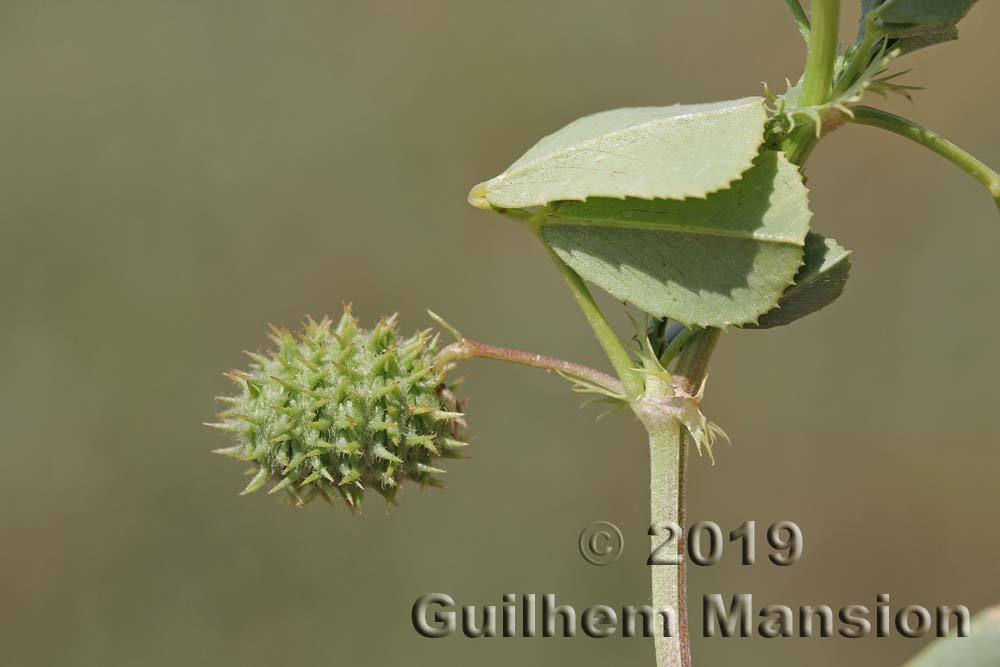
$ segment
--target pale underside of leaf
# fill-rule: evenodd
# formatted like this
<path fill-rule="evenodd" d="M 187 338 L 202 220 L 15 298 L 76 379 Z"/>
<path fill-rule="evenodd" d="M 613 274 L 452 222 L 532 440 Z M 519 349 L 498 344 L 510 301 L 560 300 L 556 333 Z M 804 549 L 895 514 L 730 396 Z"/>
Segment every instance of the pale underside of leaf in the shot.
<path fill-rule="evenodd" d="M 657 317 L 669 317 L 688 325 L 723 327 L 751 323 L 775 307 L 802 264 L 804 242 L 810 218 L 807 192 L 797 168 L 778 153 L 764 152 L 749 171 L 729 189 L 709 195 L 706 199 L 658 200 L 593 198 L 583 202 L 566 202 L 555 205 L 541 228 L 542 237 L 564 261 L 587 281 Z"/>
<path fill-rule="evenodd" d="M 832 239 L 828 239 L 811 231 L 805 241 L 804 263 L 795 277 L 795 283 L 784 292 L 777 307 L 761 316 L 756 325 L 746 325 L 747 329 L 766 329 L 786 325 L 813 313 L 833 303 L 843 293 L 850 271 L 850 252 Z"/>
<path fill-rule="evenodd" d="M 473 188 L 468 200 L 480 208 L 506 209 L 542 206 L 556 201 L 583 200 L 589 197 L 626 197 L 670 199 L 701 198 L 727 187 L 751 166 L 763 141 L 766 112 L 763 98 L 753 97 L 733 101 L 704 104 L 617 109 L 581 118 L 540 141 L 502 174 Z"/>

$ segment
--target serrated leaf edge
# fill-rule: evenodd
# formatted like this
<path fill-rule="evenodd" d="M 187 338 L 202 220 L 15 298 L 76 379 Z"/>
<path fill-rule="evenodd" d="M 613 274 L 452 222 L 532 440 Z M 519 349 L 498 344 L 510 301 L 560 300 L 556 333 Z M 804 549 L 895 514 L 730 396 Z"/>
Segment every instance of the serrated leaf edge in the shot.
<path fill-rule="evenodd" d="M 754 237 L 746 240 L 750 240 L 789 246 L 796 247 L 801 251 L 800 260 L 790 275 L 785 281 L 781 291 L 782 297 L 788 288 L 795 285 L 795 278 L 801 269 L 805 264 L 805 239 L 812 227 L 811 223 L 814 216 L 814 213 L 811 207 L 811 191 L 806 184 L 804 178 L 800 177 L 805 199 L 804 203 L 807 214 L 806 227 L 806 232 L 803 234 L 801 242 L 797 243 L 783 239 L 771 239 Z M 712 327 L 721 328 L 724 332 L 730 327 L 741 327 L 751 324 L 756 325 L 762 317 L 772 310 L 777 306 L 777 302 L 774 307 L 770 308 L 759 314 L 753 319 L 749 319 L 745 321 L 730 321 L 720 324 L 706 320 L 689 322 L 669 314 L 664 315 L 679 322 L 687 327 Z M 568 263 L 568 259 L 565 255 L 565 251 L 549 246 L 565 261 Z M 778 155 L 778 159 L 787 161 L 787 157 L 779 151 L 775 151 Z M 639 228 L 638 224 L 629 226 L 629 223 L 625 223 L 621 226 L 635 229 Z M 607 199 L 626 199 L 629 197 L 603 197 Z M 593 221 L 593 226 L 602 226 L 603 223 Z M 647 198 L 635 197 L 635 199 L 653 200 L 658 198 Z M 545 206 L 553 214 L 556 212 L 550 206 Z M 761 154 L 761 147 L 758 147 L 758 152 L 754 159 Z M 730 180 L 729 186 L 741 179 Z M 700 235 L 709 236 L 714 236 L 711 234 L 698 232 Z M 724 234 L 713 234 L 717 237 L 729 236 Z M 543 223 L 539 225 L 540 229 L 549 225 Z M 573 218 L 575 225 L 579 220 Z M 690 231 L 688 230 L 669 230 L 672 231 Z M 719 192 L 729 187 L 714 191 Z M 744 170 L 741 175 L 745 174 L 747 170 Z M 544 216 L 547 223 L 548 216 Z M 648 229 L 647 225 L 644 229 Z M 549 245 L 547 241 L 544 242 Z"/>
<path fill-rule="evenodd" d="M 757 328 L 761 319 L 772 312 L 782 310 L 781 301 L 786 301 L 788 297 L 797 293 L 799 287 L 803 285 L 794 279 L 805 265 L 805 248 L 803 248 L 803 261 L 792 280 L 791 285 L 787 286 L 783 292 L 778 304 L 772 309 L 760 315 L 755 322 L 736 325 L 749 331 L 758 330 L 763 331 L 779 327 L 775 326 L 767 328 Z M 822 237 L 826 240 L 831 241 L 844 251 L 845 255 L 824 272 L 828 272 L 842 262 L 846 262 L 846 268 L 849 273 L 853 267 L 853 250 L 842 245 L 831 237 Z M 799 318 L 800 319 L 819 312 L 831 306 L 834 302 L 829 303 Z M 846 285 L 842 287 L 841 294 L 846 290 Z M 778 326 L 785 326 L 794 322 L 790 322 Z"/>
<path fill-rule="evenodd" d="M 757 103 L 765 110 L 761 127 L 760 140 L 748 154 L 746 162 L 733 177 L 712 185 L 701 194 L 694 193 L 677 196 L 662 197 L 635 195 L 608 195 L 596 193 L 583 197 L 560 199 L 537 203 L 532 206 L 546 206 L 556 201 L 584 201 L 591 197 L 602 197 L 610 199 L 622 199 L 633 198 L 647 200 L 665 199 L 679 201 L 690 199 L 705 199 L 710 195 L 730 188 L 732 184 L 740 180 L 745 172 L 751 168 L 765 142 L 765 130 L 767 123 L 766 100 L 761 97 L 751 96 L 734 100 L 732 102 L 747 102 L 746 107 Z M 504 210 L 511 207 L 495 204 L 489 200 L 489 192 L 494 186 L 552 156 L 562 154 L 569 154 L 592 142 L 596 143 L 629 130 L 655 125 L 660 120 L 654 120 L 620 129 L 613 132 L 589 138 L 579 144 L 549 153 L 519 167 L 514 171 L 505 171 L 497 176 L 476 185 L 469 191 L 468 202 L 474 207 L 486 210 Z M 729 109 L 718 109 L 713 111 L 692 113 L 671 117 L 671 121 L 695 116 L 709 116 L 726 113 Z M 670 106 L 684 106 L 678 103 Z M 621 109 L 608 110 L 617 111 Z"/>

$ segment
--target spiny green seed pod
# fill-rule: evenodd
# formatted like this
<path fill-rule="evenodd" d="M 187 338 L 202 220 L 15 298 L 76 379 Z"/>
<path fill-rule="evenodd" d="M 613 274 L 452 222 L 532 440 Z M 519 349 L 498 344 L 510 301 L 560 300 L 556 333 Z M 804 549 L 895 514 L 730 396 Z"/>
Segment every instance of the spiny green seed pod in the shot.
<path fill-rule="evenodd" d="M 352 509 L 360 508 L 365 489 L 374 488 L 392 505 L 399 487 L 408 479 L 425 486 L 443 486 L 435 475 L 446 472 L 435 466 L 435 458 L 455 458 L 466 443 L 459 439 L 458 426 L 464 426 L 462 406 L 444 383 L 444 370 L 434 365 L 438 337 L 428 329 L 406 339 L 396 335 L 397 316 L 382 319 L 371 331 L 362 330 L 347 307 L 336 328 L 330 318 L 317 322 L 309 318 L 300 334 L 272 327 L 270 337 L 277 349 L 267 355 L 247 353 L 254 362 L 248 372 L 233 371 L 227 374 L 242 390 L 238 396 L 217 398 L 230 406 L 212 426 L 235 434 L 237 445 L 215 452 L 254 464 L 244 496 L 271 483 L 270 493 L 284 492 L 300 507 L 319 496 L 328 500 L 339 494 Z"/>

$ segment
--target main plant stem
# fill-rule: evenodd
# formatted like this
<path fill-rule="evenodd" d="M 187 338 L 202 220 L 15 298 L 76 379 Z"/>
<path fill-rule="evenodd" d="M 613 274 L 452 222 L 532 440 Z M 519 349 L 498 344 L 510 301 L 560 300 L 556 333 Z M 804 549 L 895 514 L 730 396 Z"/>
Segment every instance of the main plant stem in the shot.
<path fill-rule="evenodd" d="M 648 430 L 651 466 L 651 512 L 653 525 L 661 528 L 672 523 L 681 528 L 676 538 L 676 565 L 652 565 L 653 604 L 655 608 L 675 608 L 677 613 L 676 637 L 656 637 L 656 667 L 691 667 L 686 584 L 686 465 L 691 436 L 676 417 L 660 419 L 639 408 L 637 412 Z M 813 0 L 811 22 L 808 33 L 809 51 L 800 103 L 804 107 L 825 105 L 831 100 L 838 42 L 840 0 Z M 683 346 L 673 371 L 673 386 L 692 396 L 697 395 L 707 372 L 708 364 L 718 340 L 719 329 L 707 329 L 699 333 Z M 802 168 L 822 136 L 822 128 L 806 123 L 793 130 L 782 144 L 782 150 L 791 162 Z M 649 377 L 643 398 L 654 404 L 665 391 L 674 391 L 659 378 Z M 653 537 L 652 547 L 656 549 L 663 541 L 662 535 Z M 797 16 L 801 25 L 805 25 L 804 17 Z"/>
<path fill-rule="evenodd" d="M 811 26 L 809 37 L 809 50 L 799 107 L 821 106 L 830 101 L 833 87 L 833 76 L 836 62 L 839 27 L 840 0 L 813 0 Z M 797 126 L 785 139 L 782 144 L 782 150 L 792 163 L 801 166 L 808 158 L 818 142 L 823 128 L 816 128 L 811 121 Z"/>
<path fill-rule="evenodd" d="M 661 546 L 668 538 L 677 546 L 676 565 L 651 563 L 652 593 L 652 607 L 657 610 L 674 610 L 676 621 L 669 637 L 663 635 L 663 626 L 657 622 L 655 629 L 655 650 L 657 667 L 687 666 L 691 664 L 686 597 L 686 571 L 681 543 L 685 518 L 684 487 L 685 455 L 684 428 L 675 418 L 666 423 L 648 426 L 650 465 L 651 552 L 662 555 Z M 680 534 L 671 534 L 671 526 L 680 527 Z"/>
<path fill-rule="evenodd" d="M 657 667 L 691 667 L 686 578 L 686 490 L 687 456 L 692 444 L 687 430 L 678 419 L 657 409 L 664 399 L 670 397 L 679 389 L 690 395 L 697 394 L 706 375 L 709 362 L 721 332 L 717 329 L 707 329 L 697 333 L 684 347 L 678 358 L 670 385 L 657 376 L 650 376 L 637 413 L 648 430 L 650 457 L 650 499 L 653 551 L 659 549 L 667 537 L 671 537 L 676 548 L 674 565 L 651 564 L 652 600 L 654 609 L 675 609 L 677 622 L 672 636 L 666 637 L 661 634 L 662 627 L 657 628 L 655 652 Z M 667 535 L 667 526 L 679 527 L 678 535 Z"/>
<path fill-rule="evenodd" d="M 833 75 L 837 54 L 839 27 L 840 0 L 813 0 L 809 48 L 801 101 L 801 106 L 811 106 L 825 104 L 830 98 L 833 82 Z"/>
<path fill-rule="evenodd" d="M 582 279 L 546 245 L 552 259 L 561 272 L 618 375 L 632 408 L 648 431 L 651 467 L 650 498 L 653 533 L 652 549 L 658 549 L 666 537 L 672 537 L 676 548 L 674 565 L 652 565 L 652 602 L 655 609 L 675 610 L 676 623 L 667 637 L 661 625 L 656 629 L 655 650 L 657 667 L 691 667 L 686 585 L 686 479 L 686 463 L 691 437 L 684 425 L 668 408 L 670 398 L 677 398 L 681 391 L 689 397 L 698 396 L 720 332 L 716 329 L 707 329 L 699 332 L 683 345 L 671 375 L 653 372 L 641 375 L 634 370 L 633 361 L 607 322 Z M 819 107 L 831 101 L 837 52 L 840 0 L 812 0 L 812 15 L 808 33 L 809 51 L 800 103 L 804 107 Z M 805 122 L 788 134 L 780 147 L 790 161 L 802 167 L 822 136 L 822 128 Z M 668 536 L 661 531 L 668 526 L 680 528 L 680 535 Z M 805 35 L 807 22 L 800 12 L 796 16 Z M 521 220 L 537 232 L 540 227 L 533 219 Z"/>

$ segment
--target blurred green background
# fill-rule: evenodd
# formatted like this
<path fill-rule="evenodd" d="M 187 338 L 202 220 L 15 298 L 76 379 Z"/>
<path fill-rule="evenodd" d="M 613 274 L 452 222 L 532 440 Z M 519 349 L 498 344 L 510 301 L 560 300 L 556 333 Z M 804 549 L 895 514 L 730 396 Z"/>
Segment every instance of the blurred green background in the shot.
<path fill-rule="evenodd" d="M 503 592 L 551 593 L 579 607 L 648 601 L 646 447 L 640 427 L 623 414 L 597 423 L 558 380 L 527 370 L 474 361 L 465 368 L 473 460 L 452 463 L 445 491 L 407 489 L 390 517 L 374 501 L 363 517 L 317 505 L 296 513 L 264 495 L 240 499 L 241 467 L 208 452 L 226 438 L 200 425 L 216 411 L 212 396 L 230 388 L 220 372 L 246 363 L 239 351 L 265 345 L 265 326 L 338 311 L 345 300 L 367 321 L 398 310 L 407 329 L 427 327 L 430 307 L 474 338 L 602 365 L 601 353 L 543 251 L 515 225 L 467 206 L 468 187 L 499 172 L 540 136 L 585 113 L 617 107 L 736 98 L 800 75 L 805 50 L 783 2 L 515 0 L 500 4 L 465 0 L 241 2 L 7 0 L 0 9 L 0 242 L 3 482 L 0 486 L 0 661 L 5 665 L 552 665 L 653 664 L 649 640 L 422 640 L 410 627 L 410 605 L 423 592 L 447 591 L 463 604 L 498 604 Z M 796 567 L 739 567 L 734 549 L 720 565 L 690 572 L 693 618 L 705 592 L 754 592 L 756 604 L 869 604 L 883 591 L 899 603 L 987 605 L 999 601 L 997 514 L 997 254 L 1000 220 L 982 188 L 924 150 L 873 129 L 848 126 L 823 142 L 808 169 L 817 229 L 855 249 L 855 270 L 843 300 L 790 329 L 726 333 L 712 371 L 706 409 L 734 438 L 714 466 L 692 459 L 689 516 L 734 528 L 744 521 L 795 520 L 805 532 L 806 553 Z M 915 103 L 887 103 L 1000 165 L 996 78 L 1000 6 L 987 1 L 963 25 L 963 40 L 909 58 L 909 81 L 928 86 Z M 696 665 L 895 665 L 925 642 L 900 639 L 694 639 Z M 598 518 L 616 522 L 626 534 L 626 556 L 609 568 L 590 567 L 577 553 L 577 534 Z M 625 332 L 621 308 L 603 299 Z"/>

